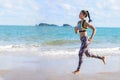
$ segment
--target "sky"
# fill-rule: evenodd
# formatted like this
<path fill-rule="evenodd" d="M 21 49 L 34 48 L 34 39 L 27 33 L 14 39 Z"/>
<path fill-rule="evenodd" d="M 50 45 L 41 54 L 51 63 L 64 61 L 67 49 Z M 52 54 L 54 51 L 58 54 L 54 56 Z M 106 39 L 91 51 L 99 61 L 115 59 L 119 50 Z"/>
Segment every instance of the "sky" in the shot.
<path fill-rule="evenodd" d="M 120 27 L 120 0 L 0 0 L 0 25 L 33 25 L 41 23 L 45 23 L 61 25 L 65 23 L 69 24 L 73 26 L 75 26 L 77 23 L 79 19 L 79 17 L 78 17 L 81 10 L 88 10 L 90 13 L 91 17 L 93 21 L 91 24 L 98 27 Z"/>

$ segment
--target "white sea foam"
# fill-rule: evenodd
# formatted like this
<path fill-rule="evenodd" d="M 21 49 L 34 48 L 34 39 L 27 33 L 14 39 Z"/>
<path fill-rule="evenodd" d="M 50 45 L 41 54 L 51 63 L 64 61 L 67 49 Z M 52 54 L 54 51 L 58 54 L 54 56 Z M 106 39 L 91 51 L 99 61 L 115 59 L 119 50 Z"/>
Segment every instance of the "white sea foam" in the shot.
<path fill-rule="evenodd" d="M 58 56 L 56 55 L 63 56 L 69 56 L 78 55 L 79 49 L 66 49 L 62 50 L 51 50 L 42 52 L 43 54 L 41 55 L 47 55 Z M 114 48 L 94 48 L 90 49 L 90 51 L 92 54 L 101 55 L 115 55 L 119 54 L 120 56 L 120 48 L 118 47 Z"/>
<path fill-rule="evenodd" d="M 22 51 L 22 54 L 28 54 L 29 56 L 28 52 L 34 54 L 40 55 L 51 56 L 68 56 L 73 55 L 71 56 L 76 55 L 77 55 L 79 51 L 79 49 L 77 48 L 68 48 L 70 49 L 66 48 L 50 48 L 46 47 L 44 48 L 39 45 L 24 45 L 20 44 L 22 45 L 8 45 L 0 46 L 0 52 L 2 55 L 2 52 L 6 52 L 9 53 L 7 52 L 15 53 L 13 52 L 20 54 L 21 54 Z M 120 54 L 120 47 L 116 47 L 112 48 L 91 48 L 90 51 L 92 54 L 103 55 L 113 55 Z"/>

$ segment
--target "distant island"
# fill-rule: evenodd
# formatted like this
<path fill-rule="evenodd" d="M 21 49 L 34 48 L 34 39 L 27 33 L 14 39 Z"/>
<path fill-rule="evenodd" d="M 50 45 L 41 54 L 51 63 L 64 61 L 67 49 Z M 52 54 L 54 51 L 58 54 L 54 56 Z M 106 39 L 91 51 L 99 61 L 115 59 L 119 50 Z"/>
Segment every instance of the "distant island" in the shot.
<path fill-rule="evenodd" d="M 58 26 L 58 25 L 45 23 L 41 23 L 37 26 Z"/>
<path fill-rule="evenodd" d="M 73 27 L 71 25 L 67 24 L 63 24 L 63 27 Z"/>
<path fill-rule="evenodd" d="M 42 23 L 39 24 L 35 26 L 59 26 L 55 24 Z M 68 24 L 64 24 L 61 26 L 66 27 L 72 27 L 72 26 Z"/>

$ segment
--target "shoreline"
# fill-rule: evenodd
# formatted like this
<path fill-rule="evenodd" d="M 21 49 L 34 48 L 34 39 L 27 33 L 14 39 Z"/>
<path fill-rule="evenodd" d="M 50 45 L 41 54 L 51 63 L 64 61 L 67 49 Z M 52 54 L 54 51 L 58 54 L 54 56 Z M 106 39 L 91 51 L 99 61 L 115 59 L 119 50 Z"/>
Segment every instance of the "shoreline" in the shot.
<path fill-rule="evenodd" d="M 48 80 L 75 80 L 73 79 L 77 80 L 81 79 L 82 80 L 105 80 L 111 80 L 116 79 L 114 80 L 119 80 L 120 70 L 120 56 L 106 56 L 106 65 L 103 64 L 102 61 L 96 59 L 88 58 L 84 57 L 84 59 L 83 63 L 81 67 L 81 71 L 80 74 L 75 75 L 71 73 L 76 69 L 78 62 L 78 56 L 61 57 L 57 56 L 52 57 L 48 56 L 38 56 L 34 55 L 29 56 L 25 55 L 8 55 L 0 54 L 0 65 L 1 63 L 0 70 L 0 79 L 3 80 L 41 80 L 39 79 Z M 17 78 L 20 77 L 19 79 Z"/>

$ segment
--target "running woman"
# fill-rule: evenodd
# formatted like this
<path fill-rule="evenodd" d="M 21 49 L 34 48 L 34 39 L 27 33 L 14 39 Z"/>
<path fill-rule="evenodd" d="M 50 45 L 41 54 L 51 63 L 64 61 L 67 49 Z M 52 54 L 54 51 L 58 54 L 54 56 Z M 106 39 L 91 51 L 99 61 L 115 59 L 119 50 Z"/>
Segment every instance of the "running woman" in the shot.
<path fill-rule="evenodd" d="M 102 60 L 105 65 L 105 57 L 104 56 L 100 56 L 91 54 L 88 48 L 88 43 L 91 42 L 96 32 L 96 30 L 94 26 L 89 23 L 93 20 L 91 20 L 89 12 L 84 10 L 81 10 L 80 14 L 79 15 L 80 21 L 78 21 L 77 25 L 74 29 L 75 33 L 77 34 L 79 30 L 80 35 L 81 45 L 79 52 L 79 61 L 77 69 L 72 73 L 76 74 L 80 72 L 80 68 L 83 61 L 82 58 L 83 58 L 83 54 L 84 54 L 88 57 L 90 57 Z M 88 38 L 87 34 L 87 30 L 88 28 L 92 29 L 92 33 L 90 37 Z M 88 19 L 88 23 L 85 19 L 87 16 L 89 20 Z"/>

